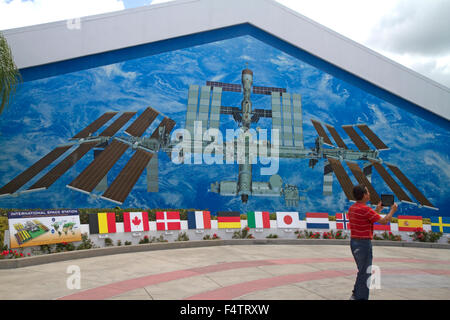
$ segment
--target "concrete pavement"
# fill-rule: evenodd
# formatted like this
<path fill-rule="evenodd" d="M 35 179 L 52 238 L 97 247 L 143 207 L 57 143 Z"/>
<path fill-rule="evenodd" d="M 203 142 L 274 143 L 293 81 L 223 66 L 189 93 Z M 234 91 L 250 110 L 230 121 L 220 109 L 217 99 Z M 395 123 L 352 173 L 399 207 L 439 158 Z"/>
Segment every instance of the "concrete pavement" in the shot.
<path fill-rule="evenodd" d="M 263 300 L 349 300 L 356 275 L 356 267 L 348 245 L 267 245 L 228 245 L 126 253 L 56 262 L 13 269 L 0 270 L 0 300 L 17 299 L 82 299 L 183 300 L 229 299 L 238 300 L 256 299 Z M 374 246 L 374 263 L 380 270 L 380 288 L 371 290 L 371 300 L 413 300 L 417 299 L 450 300 L 450 255 L 448 250 L 442 249 Z M 79 270 L 80 288 L 76 289 L 78 273 L 73 271 Z"/>

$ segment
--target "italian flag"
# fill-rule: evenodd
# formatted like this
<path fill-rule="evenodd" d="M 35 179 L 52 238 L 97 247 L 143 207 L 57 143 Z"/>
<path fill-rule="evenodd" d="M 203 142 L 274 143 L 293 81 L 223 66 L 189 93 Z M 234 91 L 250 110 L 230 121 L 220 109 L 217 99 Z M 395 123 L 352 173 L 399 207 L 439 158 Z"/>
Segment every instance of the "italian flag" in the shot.
<path fill-rule="evenodd" d="M 248 212 L 247 215 L 248 228 L 256 228 L 261 229 L 266 228 L 270 228 L 270 221 L 269 212 Z"/>

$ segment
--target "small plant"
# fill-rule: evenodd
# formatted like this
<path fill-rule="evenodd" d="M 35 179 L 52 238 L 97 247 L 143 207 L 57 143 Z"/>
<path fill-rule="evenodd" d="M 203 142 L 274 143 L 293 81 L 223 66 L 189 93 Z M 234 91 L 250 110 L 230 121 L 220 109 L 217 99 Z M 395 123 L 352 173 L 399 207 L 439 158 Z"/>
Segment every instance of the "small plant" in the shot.
<path fill-rule="evenodd" d="M 152 242 L 150 241 L 148 236 L 146 234 L 143 239 L 140 239 L 139 244 L 144 244 Z"/>
<path fill-rule="evenodd" d="M 336 232 L 335 239 L 347 239 L 348 237 L 348 235 L 341 230 L 340 230 Z"/>
<path fill-rule="evenodd" d="M 0 256 L 0 259 L 13 259 L 22 258 L 26 256 L 21 252 L 16 250 L 15 250 L 3 250 Z M 28 255 L 29 256 L 30 256 L 29 252 Z"/>
<path fill-rule="evenodd" d="M 305 232 L 305 238 L 308 239 L 320 239 L 320 235 L 321 236 L 319 232 L 306 231 L 305 229 L 304 234 Z"/>
<path fill-rule="evenodd" d="M 342 230 L 340 230 L 335 233 L 334 232 L 332 229 L 330 232 L 324 232 L 323 235 L 323 239 L 345 239 L 349 236 L 348 235 L 343 233 Z"/>
<path fill-rule="evenodd" d="M 75 250 L 75 246 L 71 243 L 63 242 L 61 243 L 57 243 L 56 246 L 56 252 L 60 252 L 71 251 Z"/>
<path fill-rule="evenodd" d="M 176 241 L 189 241 L 189 237 L 187 236 L 186 232 L 182 232 L 184 233 L 180 233 L 179 232 L 178 237 Z"/>
<path fill-rule="evenodd" d="M 413 238 L 413 241 L 426 242 L 436 242 L 442 237 L 443 233 L 441 232 L 436 232 L 428 231 L 430 232 L 425 231 L 420 228 L 417 228 L 412 235 L 409 236 Z"/>
<path fill-rule="evenodd" d="M 117 240 L 117 246 L 122 246 L 122 241 L 121 240 Z"/>
<path fill-rule="evenodd" d="M 168 242 L 168 240 L 165 240 L 162 234 L 161 234 L 159 238 L 155 238 L 154 236 L 152 239 L 152 243 L 153 241 L 160 242 Z"/>
<path fill-rule="evenodd" d="M 86 233 L 85 233 L 83 234 L 82 235 L 82 242 L 77 248 L 77 250 L 81 250 L 90 249 L 95 247 L 94 243 L 91 241 Z"/>
<path fill-rule="evenodd" d="M 278 238 L 278 235 L 276 234 L 269 234 L 266 238 L 270 239 L 271 238 Z"/>
<path fill-rule="evenodd" d="M 297 239 L 305 239 L 307 236 L 306 231 L 298 230 L 293 233 L 297 234 Z"/>
<path fill-rule="evenodd" d="M 113 245 L 113 240 L 110 238 L 105 238 L 104 241 L 106 247 L 113 246 L 114 244 Z"/>
<path fill-rule="evenodd" d="M 215 232 L 212 237 L 209 235 L 205 235 L 203 238 L 203 240 L 216 240 L 221 239 Z"/>
<path fill-rule="evenodd" d="M 254 237 L 253 235 L 249 233 L 250 229 L 249 227 L 246 227 L 239 231 L 235 231 L 232 237 L 234 239 L 254 239 Z"/>
<path fill-rule="evenodd" d="M 130 241 L 125 241 L 125 243 L 123 244 L 128 245 L 132 245 L 132 242 Z"/>
<path fill-rule="evenodd" d="M 381 235 L 374 234 L 373 239 L 376 240 L 382 240 L 397 241 L 401 241 L 402 239 L 400 235 L 395 235 L 391 232 L 384 231 Z"/>
<path fill-rule="evenodd" d="M 40 245 L 40 251 L 44 253 L 45 254 L 50 254 L 52 253 L 52 249 L 50 245 Z"/>
<path fill-rule="evenodd" d="M 335 239 L 335 235 L 334 235 L 333 231 L 329 232 L 323 232 L 322 238 L 325 239 Z"/>

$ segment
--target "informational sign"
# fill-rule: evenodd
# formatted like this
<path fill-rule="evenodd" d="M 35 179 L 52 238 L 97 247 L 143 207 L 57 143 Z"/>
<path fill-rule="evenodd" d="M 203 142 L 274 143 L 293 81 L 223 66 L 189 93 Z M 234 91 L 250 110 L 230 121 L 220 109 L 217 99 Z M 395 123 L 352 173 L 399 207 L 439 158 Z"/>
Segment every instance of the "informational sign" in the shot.
<path fill-rule="evenodd" d="M 10 234 L 10 247 L 15 248 L 67 242 L 81 241 L 80 219 L 78 210 L 75 209 L 71 210 L 54 210 L 40 211 L 18 212 L 12 212 L 8 213 L 8 217 Z"/>

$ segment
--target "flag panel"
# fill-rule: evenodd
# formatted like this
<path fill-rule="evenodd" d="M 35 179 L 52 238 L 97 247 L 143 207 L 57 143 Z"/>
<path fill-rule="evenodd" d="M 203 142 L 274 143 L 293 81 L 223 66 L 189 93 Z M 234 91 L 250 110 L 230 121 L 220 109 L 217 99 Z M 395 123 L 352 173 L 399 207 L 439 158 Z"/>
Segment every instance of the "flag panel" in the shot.
<path fill-rule="evenodd" d="M 220 222 L 219 220 L 218 224 L 218 228 L 221 229 L 236 229 L 234 228 L 240 229 L 241 227 L 241 222 Z"/>
<path fill-rule="evenodd" d="M 157 231 L 176 230 L 181 230 L 181 222 L 179 212 L 156 212 L 156 227 Z"/>
<path fill-rule="evenodd" d="M 116 220 L 115 213 L 107 213 L 107 215 L 108 229 L 109 233 L 116 233 Z"/>
<path fill-rule="evenodd" d="M 108 233 L 108 227 L 107 218 L 107 214 L 105 213 L 98 213 L 97 215 L 98 219 L 99 233 L 102 234 Z"/>
<path fill-rule="evenodd" d="M 90 214 L 88 215 L 89 223 L 89 233 L 92 234 L 97 234 L 99 233 L 99 229 L 98 220 L 97 214 Z"/>
<path fill-rule="evenodd" d="M 217 219 L 218 223 L 218 227 L 219 229 L 236 228 L 241 228 L 240 213 L 241 212 L 218 212 Z"/>
<path fill-rule="evenodd" d="M 422 229 L 423 227 L 422 217 L 420 216 L 400 216 L 399 214 L 398 219 L 398 230 L 401 231 L 415 231 L 417 228 Z"/>
<path fill-rule="evenodd" d="M 188 227 L 188 229 L 197 229 L 196 214 L 196 212 L 190 211 L 189 211 L 187 215 Z"/>
<path fill-rule="evenodd" d="M 127 232 L 134 232 L 149 231 L 148 214 L 147 212 L 125 212 L 123 213 L 124 227 L 124 231 Z"/>
<path fill-rule="evenodd" d="M 300 225 L 299 220 L 299 216 L 298 212 L 276 212 L 277 220 L 277 227 L 280 228 L 299 228 Z"/>
<path fill-rule="evenodd" d="M 270 217 L 269 212 L 248 212 L 247 217 L 248 227 L 251 228 L 256 228 L 261 229 L 266 228 L 270 228 Z"/>
<path fill-rule="evenodd" d="M 211 229 L 211 219 L 210 212 L 208 211 L 196 211 L 195 214 L 195 216 L 197 228 L 202 229 Z"/>
<path fill-rule="evenodd" d="M 450 217 L 431 216 L 431 231 L 433 232 L 437 232 L 450 233 Z"/>
<path fill-rule="evenodd" d="M 390 222 L 384 225 L 379 223 L 374 223 L 373 228 L 375 230 L 387 231 L 391 231 L 391 226 Z M 379 215 L 383 218 L 386 216 L 384 215 Z"/>
<path fill-rule="evenodd" d="M 314 213 L 308 212 L 310 213 L 306 213 L 306 225 L 307 229 L 329 229 L 330 227 L 329 222 L 329 218 L 328 213 Z"/>
<path fill-rule="evenodd" d="M 336 228 L 339 230 L 350 230 L 350 223 L 347 214 L 340 213 L 336 213 Z"/>

